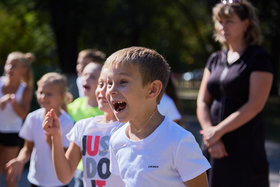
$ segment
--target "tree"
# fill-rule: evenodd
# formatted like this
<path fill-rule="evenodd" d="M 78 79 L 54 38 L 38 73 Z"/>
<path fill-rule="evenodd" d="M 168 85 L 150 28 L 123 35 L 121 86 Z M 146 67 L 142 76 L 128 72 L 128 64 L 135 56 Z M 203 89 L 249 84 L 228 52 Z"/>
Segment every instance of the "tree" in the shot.
<path fill-rule="evenodd" d="M 1 67 L 3 67 L 7 56 L 10 52 L 14 51 L 31 52 L 35 54 L 36 58 L 35 64 L 32 66 L 38 66 L 41 64 L 54 64 L 52 61 L 51 54 L 55 47 L 55 43 L 53 33 L 51 28 L 48 22 L 48 16 L 44 16 L 44 14 L 37 12 L 32 1 L 23 1 L 19 2 L 15 0 L 4 1 L 4 0 L 0 2 L 0 63 Z"/>
<path fill-rule="evenodd" d="M 143 46 L 155 49 L 163 55 L 170 64 L 174 72 L 184 72 L 199 68 L 203 68 L 210 53 L 220 48 L 219 44 L 212 39 L 213 25 L 211 17 L 213 5 L 221 1 L 187 0 L 144 0 L 140 1 L 134 0 L 69 0 L 59 1 L 51 0 L 47 1 L 39 0 L 2 0 L 0 4 L 0 50 L 0 55 L 2 59 L 12 50 L 33 51 L 39 55 L 43 62 L 48 62 L 48 64 L 55 64 L 57 58 L 60 69 L 65 73 L 75 73 L 75 66 L 78 51 L 85 48 L 97 48 L 103 51 L 108 55 L 121 48 L 132 46 L 132 45 Z M 252 0 L 252 2 L 258 9 L 264 35 L 264 47 L 271 53 L 274 64 L 276 80 L 273 87 L 274 93 L 277 91 L 277 77 L 279 70 L 279 59 L 278 44 L 280 27 L 278 26 L 279 20 L 279 12 L 280 2 L 275 0 L 271 1 L 258 0 Z"/>

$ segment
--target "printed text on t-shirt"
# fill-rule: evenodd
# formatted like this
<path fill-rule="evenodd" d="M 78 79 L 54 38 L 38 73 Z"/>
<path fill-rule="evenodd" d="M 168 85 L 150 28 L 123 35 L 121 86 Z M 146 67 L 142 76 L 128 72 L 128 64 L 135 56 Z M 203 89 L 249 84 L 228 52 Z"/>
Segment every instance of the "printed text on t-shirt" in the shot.
<path fill-rule="evenodd" d="M 111 174 L 109 170 L 110 161 L 108 157 L 109 151 L 109 136 L 98 136 L 84 135 L 82 141 L 83 146 L 82 151 L 82 156 L 86 158 L 84 163 L 84 174 L 86 174 L 86 178 L 91 180 L 91 183 L 93 187 L 102 187 L 106 186 L 106 179 L 108 179 L 109 178 Z"/>

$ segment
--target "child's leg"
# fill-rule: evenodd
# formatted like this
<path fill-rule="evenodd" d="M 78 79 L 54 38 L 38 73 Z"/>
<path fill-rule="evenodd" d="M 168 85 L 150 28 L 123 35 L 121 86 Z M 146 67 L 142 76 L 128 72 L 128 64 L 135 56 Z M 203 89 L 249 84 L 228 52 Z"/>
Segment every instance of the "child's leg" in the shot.
<path fill-rule="evenodd" d="M 4 168 L 4 157 L 3 159 L 4 155 L 4 146 L 0 144 L 0 175 L 1 175 Z"/>
<path fill-rule="evenodd" d="M 6 177 L 6 175 L 5 164 L 11 160 L 11 159 L 16 158 L 18 154 L 20 149 L 19 142 L 19 138 L 18 133 L 1 133 L 0 143 L 1 145 L 1 152 L 0 150 L 1 155 L 0 160 L 1 158 L 0 165 L 1 163 L 2 172 L 3 170 Z M 17 186 L 17 182 L 15 181 L 13 182 L 5 180 L 6 186 L 8 187 L 12 187 Z"/>
<path fill-rule="evenodd" d="M 12 159 L 16 157 L 17 157 L 19 150 L 19 146 L 15 146 L 11 147 L 4 147 L 2 154 L 3 152 L 3 160 L 4 164 L 5 164 L 11 160 Z M 6 186 L 9 187 L 17 187 L 17 183 L 18 182 L 14 181 L 13 182 L 5 180 Z M 4 170 L 5 176 L 7 176 L 6 173 L 8 171 Z"/>

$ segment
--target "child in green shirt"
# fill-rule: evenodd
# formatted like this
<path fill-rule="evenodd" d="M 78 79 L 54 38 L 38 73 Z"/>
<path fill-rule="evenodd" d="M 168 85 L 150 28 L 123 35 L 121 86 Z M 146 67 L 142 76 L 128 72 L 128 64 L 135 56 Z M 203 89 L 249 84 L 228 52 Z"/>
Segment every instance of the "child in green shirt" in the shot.
<path fill-rule="evenodd" d="M 94 117 L 98 115 L 102 115 L 103 113 L 102 111 L 98 109 L 98 105 L 95 94 L 96 87 L 97 89 L 98 80 L 102 66 L 101 64 L 91 62 L 84 68 L 81 79 L 82 79 L 82 84 L 83 92 L 85 96 L 84 97 L 80 97 L 75 100 L 67 106 L 67 110 L 75 122 L 79 120 L 91 117 Z"/>

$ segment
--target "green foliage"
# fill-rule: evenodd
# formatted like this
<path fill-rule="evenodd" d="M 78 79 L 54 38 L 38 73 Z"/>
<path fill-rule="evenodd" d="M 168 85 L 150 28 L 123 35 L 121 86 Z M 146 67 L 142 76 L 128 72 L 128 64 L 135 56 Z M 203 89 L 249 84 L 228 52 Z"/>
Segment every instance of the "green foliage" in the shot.
<path fill-rule="evenodd" d="M 54 64 L 49 57 L 55 46 L 54 36 L 48 21 L 47 17 L 34 9 L 31 4 L 24 1 L 17 1 L 4 1 L 0 3 L 0 61 L 1 71 L 2 71 L 6 58 L 9 53 L 13 51 L 31 52 L 35 54 L 36 59 L 35 63 L 37 63 L 49 65 Z"/>
<path fill-rule="evenodd" d="M 49 24 L 49 17 L 48 15 L 38 11 L 35 7 L 34 1 L 20 1 L 14 0 L 4 1 L 4 0 L 0 2 L 0 68 L 1 66 L 0 73 L 2 74 L 4 65 L 8 54 L 13 51 L 31 52 L 35 55 L 36 59 L 32 66 L 34 74 L 34 78 L 35 82 L 45 73 L 49 71 L 57 71 L 56 57 L 52 54 L 55 48 L 55 44 L 54 37 L 52 30 Z M 32 100 L 31 111 L 35 110 L 39 107 L 36 100 L 35 95 Z M 34 85 L 36 90 L 36 83 L 35 85 Z"/>
<path fill-rule="evenodd" d="M 60 64 L 67 54 L 68 48 L 71 44 L 71 54 L 85 48 L 97 48 L 109 55 L 118 49 L 135 45 L 149 47 L 155 49 L 166 57 L 174 72 L 183 72 L 204 67 L 205 63 L 211 52 L 221 47 L 212 39 L 213 25 L 211 18 L 211 9 L 218 1 L 190 0 L 143 0 L 139 1 L 133 0 L 79 0 L 69 0 L 62 3 L 61 1 L 25 0 L 2 0 L 0 4 L 0 51 L 1 65 L 3 64 L 8 53 L 14 50 L 30 51 L 35 53 L 41 63 L 51 65 L 56 64 L 58 55 L 55 51 L 61 52 L 64 48 L 64 56 L 60 58 Z M 252 0 L 252 2 L 258 9 L 264 35 L 264 45 L 275 59 L 276 69 L 279 70 L 279 55 L 276 51 L 277 42 L 279 38 L 279 11 L 280 3 L 277 1 L 260 1 Z M 68 35 L 68 37 L 62 38 L 62 42 L 66 43 L 64 47 L 61 43 L 57 48 L 54 35 L 57 39 L 61 39 L 61 35 Z M 75 55 L 72 55 L 68 62 L 74 66 L 75 60 Z M 64 67 L 69 65 L 63 61 L 62 71 L 65 71 Z"/>
<path fill-rule="evenodd" d="M 188 0 L 182 0 L 178 1 L 166 0 L 161 1 L 157 0 L 145 0 L 141 1 L 121 0 L 109 0 L 107 1 L 97 0 L 87 4 L 87 9 L 92 10 L 83 15 L 88 19 L 85 19 L 81 29 L 79 44 L 80 49 L 91 47 L 99 48 L 109 54 L 121 48 L 135 45 L 149 47 L 155 49 L 166 57 L 172 67 L 173 71 L 182 72 L 203 66 L 210 53 L 213 49 L 212 44 L 212 24 L 211 20 L 207 14 L 207 7 L 206 2 L 202 1 Z"/>

